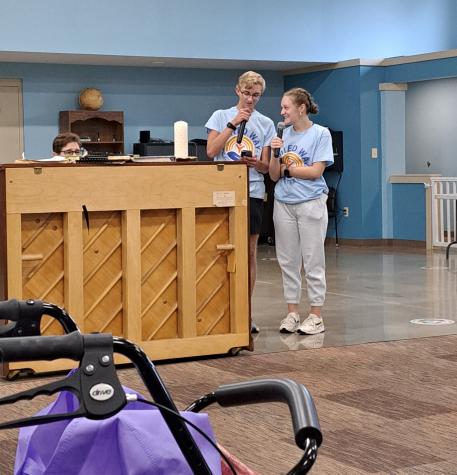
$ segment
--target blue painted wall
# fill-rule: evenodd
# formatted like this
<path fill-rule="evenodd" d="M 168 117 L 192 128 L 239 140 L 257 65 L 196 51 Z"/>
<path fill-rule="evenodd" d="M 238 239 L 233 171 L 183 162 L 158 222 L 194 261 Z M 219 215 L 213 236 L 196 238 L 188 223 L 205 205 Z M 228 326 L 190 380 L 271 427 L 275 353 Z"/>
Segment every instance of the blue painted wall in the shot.
<path fill-rule="evenodd" d="M 364 206 L 362 196 L 363 178 L 362 174 L 363 170 L 361 161 L 362 141 L 361 90 L 360 67 L 355 67 L 345 68 L 291 76 L 285 76 L 285 88 L 298 87 L 304 87 L 312 93 L 320 108 L 319 113 L 313 120 L 332 129 L 343 131 L 344 171 L 338 189 L 338 204 L 340 208 L 349 207 L 349 217 L 340 219 L 339 230 L 342 237 L 358 239 L 364 236 L 363 229 L 365 225 L 366 218 L 363 213 Z M 338 177 L 335 173 L 331 172 L 326 175 L 327 183 L 334 186 Z"/>
<path fill-rule="evenodd" d="M 25 154 L 28 159 L 50 157 L 52 140 L 58 132 L 58 111 L 80 108 L 77 103 L 79 91 L 85 87 L 99 87 L 103 93 L 104 100 L 103 110 L 124 110 L 125 128 L 125 153 L 132 153 L 132 143 L 138 142 L 139 130 L 151 130 L 151 136 L 166 139 L 173 139 L 173 123 L 179 119 L 189 123 L 189 138 L 206 138 L 205 123 L 213 111 L 220 108 L 227 108 L 235 104 L 237 100 L 234 89 L 240 71 L 228 70 L 213 70 L 110 67 L 0 63 L 0 78 L 21 78 L 23 83 L 24 125 Z M 279 105 L 283 89 L 283 79 L 281 74 L 276 72 L 262 72 L 267 84 L 267 89 L 258 106 L 258 110 L 276 121 L 281 119 Z"/>
<path fill-rule="evenodd" d="M 378 239 L 382 237 L 382 184 L 381 172 L 382 164 L 381 129 L 380 125 L 381 115 L 379 83 L 388 82 L 408 82 L 421 81 L 445 77 L 457 77 L 457 58 L 452 58 L 384 67 L 353 67 L 288 76 L 285 79 L 285 88 L 300 86 L 310 90 L 322 109 L 315 120 L 336 130 L 342 130 L 344 134 L 344 171 L 339 190 L 339 207 L 349 207 L 349 218 L 341 218 L 339 231 L 342 238 L 363 239 Z M 415 235 L 410 239 L 425 239 L 423 232 L 417 233 L 417 229 L 408 235 Z M 378 159 L 371 159 L 371 147 L 378 148 Z M 397 214 L 397 232 L 402 219 L 400 210 Z M 331 184 L 335 181 L 329 173 L 326 180 Z M 425 227 L 425 214 L 422 223 L 416 223 L 419 228 Z M 409 222 L 407 214 L 404 223 Z"/>
<path fill-rule="evenodd" d="M 381 147 L 380 104 L 379 83 L 384 82 L 384 69 L 377 67 L 361 67 L 360 72 L 360 120 L 361 154 L 360 158 L 361 174 L 361 210 L 363 239 L 381 238 L 382 234 L 382 203 L 381 180 L 381 168 L 382 152 Z M 378 148 L 378 159 L 371 158 L 371 148 Z"/>
<path fill-rule="evenodd" d="M 132 3 L 121 0 L 40 0 L 2 0 L 0 14 L 0 48 L 5 51 L 171 57 L 190 58 L 280 60 L 332 62 L 355 58 L 380 58 L 452 49 L 457 47 L 455 0 L 379 0 L 375 2 L 363 0 L 321 0 L 317 2 L 309 0 L 290 0 L 281 3 L 269 0 L 252 0 L 247 3 L 243 0 L 201 0 L 194 2 L 183 0 L 136 0 Z"/>
<path fill-rule="evenodd" d="M 393 239 L 408 240 L 416 240 L 425 241 L 426 237 L 425 222 L 425 189 L 423 184 L 392 184 L 393 214 Z"/>

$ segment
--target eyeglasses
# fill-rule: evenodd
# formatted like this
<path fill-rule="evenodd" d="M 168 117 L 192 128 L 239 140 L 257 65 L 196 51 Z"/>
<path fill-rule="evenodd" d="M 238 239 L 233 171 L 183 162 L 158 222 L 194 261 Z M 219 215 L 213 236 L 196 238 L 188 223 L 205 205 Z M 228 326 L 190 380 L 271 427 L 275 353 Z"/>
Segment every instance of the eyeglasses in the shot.
<path fill-rule="evenodd" d="M 243 90 L 239 92 L 247 99 L 251 97 L 254 100 L 259 100 L 262 94 L 258 93 L 251 94 L 249 91 Z"/>
<path fill-rule="evenodd" d="M 81 150 L 79 149 L 70 149 L 68 150 L 63 150 L 61 151 L 61 155 L 66 156 L 73 156 L 77 155 L 78 157 L 81 153 Z"/>

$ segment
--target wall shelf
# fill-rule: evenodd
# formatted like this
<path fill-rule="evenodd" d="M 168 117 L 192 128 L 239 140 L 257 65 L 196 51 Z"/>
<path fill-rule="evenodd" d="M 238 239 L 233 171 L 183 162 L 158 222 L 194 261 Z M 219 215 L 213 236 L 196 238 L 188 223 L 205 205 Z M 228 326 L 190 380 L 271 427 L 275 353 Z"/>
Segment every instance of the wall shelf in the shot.
<path fill-rule="evenodd" d="M 82 145 L 87 149 L 89 153 L 93 151 L 98 152 L 105 152 L 117 155 L 123 155 L 124 151 L 124 119 L 122 111 L 97 111 L 75 110 L 73 111 L 61 111 L 59 115 L 59 126 L 60 132 L 72 132 L 77 134 L 81 137 L 90 137 L 91 141 L 83 140 Z"/>

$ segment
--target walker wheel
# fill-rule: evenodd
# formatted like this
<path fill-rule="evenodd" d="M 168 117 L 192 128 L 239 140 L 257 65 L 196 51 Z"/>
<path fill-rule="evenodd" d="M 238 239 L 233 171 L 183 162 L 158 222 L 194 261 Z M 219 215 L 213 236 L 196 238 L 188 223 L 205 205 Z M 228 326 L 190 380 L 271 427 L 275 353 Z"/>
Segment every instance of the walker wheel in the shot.
<path fill-rule="evenodd" d="M 228 353 L 232 356 L 237 356 L 242 350 L 242 348 L 240 347 L 233 347 L 235 348 L 231 348 Z"/>
<path fill-rule="evenodd" d="M 33 376 L 35 372 L 33 369 L 29 368 L 22 368 L 24 369 L 11 370 L 7 373 L 6 378 L 9 381 L 14 381 L 20 378 L 20 377 L 24 377 Z"/>

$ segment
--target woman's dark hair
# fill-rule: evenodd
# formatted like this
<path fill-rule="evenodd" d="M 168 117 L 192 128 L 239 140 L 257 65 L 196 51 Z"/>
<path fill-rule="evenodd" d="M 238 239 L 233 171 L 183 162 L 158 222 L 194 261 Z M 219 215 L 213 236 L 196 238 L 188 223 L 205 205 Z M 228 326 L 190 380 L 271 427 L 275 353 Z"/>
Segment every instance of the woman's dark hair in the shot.
<path fill-rule="evenodd" d="M 304 104 L 306 106 L 306 110 L 308 114 L 317 114 L 319 110 L 318 105 L 315 103 L 313 98 L 310 93 L 306 90 L 302 88 L 292 88 L 284 93 L 284 96 L 289 96 L 292 100 L 295 105 L 299 106 Z"/>

